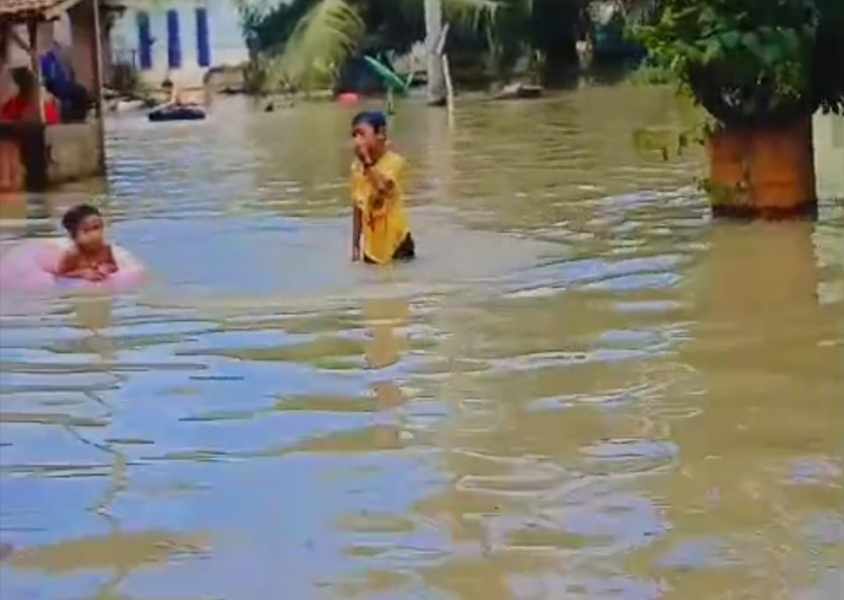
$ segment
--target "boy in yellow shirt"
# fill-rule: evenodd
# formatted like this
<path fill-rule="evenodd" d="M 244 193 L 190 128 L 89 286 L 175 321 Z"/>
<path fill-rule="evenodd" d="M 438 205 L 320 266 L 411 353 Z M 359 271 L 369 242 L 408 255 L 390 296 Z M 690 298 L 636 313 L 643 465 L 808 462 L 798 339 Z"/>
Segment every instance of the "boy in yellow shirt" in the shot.
<path fill-rule="evenodd" d="M 406 161 L 403 157 L 387 148 L 386 120 L 383 114 L 378 112 L 362 112 L 355 116 L 352 122 L 352 134 L 355 156 L 351 171 L 350 185 L 353 208 L 352 260 L 376 264 L 387 264 L 394 260 L 407 260 L 415 258 L 415 244 L 410 232 L 404 208 L 402 184 Z"/>

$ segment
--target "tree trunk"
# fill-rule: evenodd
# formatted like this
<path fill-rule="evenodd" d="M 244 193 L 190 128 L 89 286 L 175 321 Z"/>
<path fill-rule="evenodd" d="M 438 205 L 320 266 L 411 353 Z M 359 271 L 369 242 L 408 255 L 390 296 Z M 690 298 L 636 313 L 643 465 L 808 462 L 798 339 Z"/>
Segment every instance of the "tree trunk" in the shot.
<path fill-rule="evenodd" d="M 792 125 L 780 128 L 757 127 L 741 129 L 724 128 L 708 133 L 707 147 L 710 163 L 710 172 L 707 184 L 714 216 L 776 220 L 813 217 L 817 214 L 817 202 L 812 129 L 812 117 L 808 116 Z"/>
<path fill-rule="evenodd" d="M 434 105 L 442 105 L 445 101 L 445 79 L 441 60 L 437 53 L 437 47 L 442 31 L 442 11 L 441 0 L 424 0 L 424 10 L 426 33 L 427 70 L 427 91 L 428 103 Z"/>

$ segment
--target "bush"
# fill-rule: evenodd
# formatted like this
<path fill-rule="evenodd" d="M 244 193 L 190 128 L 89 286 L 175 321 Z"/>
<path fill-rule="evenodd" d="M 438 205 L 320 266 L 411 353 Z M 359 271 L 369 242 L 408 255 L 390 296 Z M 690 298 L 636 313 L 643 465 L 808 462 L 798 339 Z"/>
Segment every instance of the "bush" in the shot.
<path fill-rule="evenodd" d="M 844 108 L 844 70 L 832 58 L 844 56 L 844 2 L 840 0 L 657 0 L 657 11 L 653 24 L 637 29 L 638 35 L 648 49 L 655 65 L 670 69 L 678 80 L 711 115 L 724 124 L 733 126 L 785 124 L 820 109 L 841 113 Z"/>

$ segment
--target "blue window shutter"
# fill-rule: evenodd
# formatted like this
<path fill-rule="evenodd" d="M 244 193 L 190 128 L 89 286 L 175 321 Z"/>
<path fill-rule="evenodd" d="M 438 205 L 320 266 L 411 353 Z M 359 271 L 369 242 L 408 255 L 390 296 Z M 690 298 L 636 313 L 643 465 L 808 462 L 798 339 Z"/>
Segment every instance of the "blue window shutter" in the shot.
<path fill-rule="evenodd" d="M 211 63 L 211 56 L 209 34 L 208 14 L 206 8 L 196 8 L 196 25 L 197 47 L 197 60 L 200 67 L 209 67 Z"/>
<path fill-rule="evenodd" d="M 167 18 L 168 66 L 171 69 L 177 69 L 181 68 L 182 62 L 181 44 L 179 26 L 179 16 L 177 10 L 168 10 L 166 14 Z"/>
<path fill-rule="evenodd" d="M 138 34 L 138 57 L 140 70 L 148 70 L 152 68 L 152 40 L 149 15 L 143 11 L 139 11 L 136 16 L 136 22 Z"/>

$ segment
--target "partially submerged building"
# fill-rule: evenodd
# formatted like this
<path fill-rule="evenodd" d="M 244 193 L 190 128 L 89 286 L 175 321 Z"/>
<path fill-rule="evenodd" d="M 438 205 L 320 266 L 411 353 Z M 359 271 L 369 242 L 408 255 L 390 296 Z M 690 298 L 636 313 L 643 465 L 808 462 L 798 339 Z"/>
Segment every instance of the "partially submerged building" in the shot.
<path fill-rule="evenodd" d="M 76 83 L 87 92 L 89 103 L 84 117 L 73 122 L 46 123 L 43 108 L 25 119 L 0 121 L 0 192 L 39 191 L 57 183 L 105 175 L 105 152 L 102 104 L 102 83 L 107 76 L 110 63 L 109 27 L 120 4 L 114 0 L 1 0 L 0 5 L 0 82 L 0 103 L 8 101 L 17 91 L 7 74 L 14 68 L 27 68 L 42 83 L 41 58 L 56 42 L 52 32 L 57 21 L 65 21 L 69 35 L 64 50 Z M 43 85 L 39 85 L 33 105 L 43 106 L 41 99 L 46 92 Z"/>
<path fill-rule="evenodd" d="M 147 86 L 158 87 L 165 78 L 173 79 L 181 88 L 201 88 L 210 69 L 239 66 L 249 60 L 249 52 L 242 33 L 237 0 L 197 0 L 190 2 L 175 0 L 133 0 L 127 7 L 123 17 L 117 21 L 111 35 L 114 61 L 124 67 L 128 66 L 137 74 L 140 81 Z"/>

